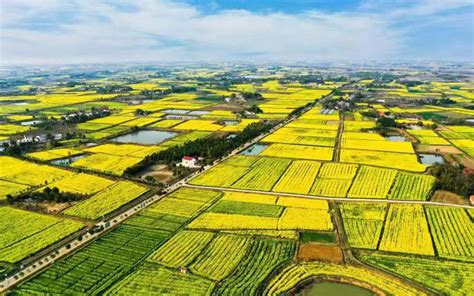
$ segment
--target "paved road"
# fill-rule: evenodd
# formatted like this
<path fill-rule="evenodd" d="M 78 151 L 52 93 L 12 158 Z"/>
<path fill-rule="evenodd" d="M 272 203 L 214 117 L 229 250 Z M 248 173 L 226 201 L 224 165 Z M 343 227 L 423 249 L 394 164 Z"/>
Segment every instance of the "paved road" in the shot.
<path fill-rule="evenodd" d="M 408 200 L 395 200 L 387 199 L 365 198 L 348 198 L 330 197 L 310 195 L 303 194 L 289 193 L 284 193 L 263 191 L 247 189 L 225 188 L 222 187 L 206 186 L 185 184 L 182 186 L 187 187 L 214 190 L 223 190 L 232 192 L 251 193 L 270 195 L 277 196 L 283 196 L 315 199 L 331 201 L 356 202 L 368 202 L 381 203 L 381 202 L 397 204 L 414 204 L 431 205 L 453 207 L 459 208 L 474 209 L 474 206 L 443 203 L 426 201 Z"/>

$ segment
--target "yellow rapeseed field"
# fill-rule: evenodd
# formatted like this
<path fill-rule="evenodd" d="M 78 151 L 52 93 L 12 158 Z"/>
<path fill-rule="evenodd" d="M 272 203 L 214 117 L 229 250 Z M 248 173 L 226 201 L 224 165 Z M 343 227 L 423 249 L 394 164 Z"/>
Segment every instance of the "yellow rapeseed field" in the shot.
<path fill-rule="evenodd" d="M 325 160 L 327 161 L 332 160 L 333 154 L 333 148 L 324 147 L 308 146 L 300 145 L 278 144 L 272 144 L 263 151 L 260 155 L 265 156 L 269 156 L 289 158 L 305 159 L 316 160 Z"/>
<path fill-rule="evenodd" d="M 278 222 L 278 230 L 298 229 L 305 230 L 329 231 L 333 229 L 333 225 L 332 223 L 330 214 L 325 210 L 318 210 L 305 208 L 301 208 L 287 207 Z"/>
<path fill-rule="evenodd" d="M 426 217 L 422 205 L 396 205 L 391 205 L 386 219 L 385 226 L 379 249 L 383 251 L 398 252 L 434 256 L 433 243 L 430 234 Z"/>
<path fill-rule="evenodd" d="M 299 193 L 304 194 L 308 193 L 312 185 L 321 165 L 319 162 L 311 161 L 296 160 L 292 162 L 292 163 L 281 177 L 277 184 L 273 187 L 272 191 L 278 192 L 282 192 Z"/>

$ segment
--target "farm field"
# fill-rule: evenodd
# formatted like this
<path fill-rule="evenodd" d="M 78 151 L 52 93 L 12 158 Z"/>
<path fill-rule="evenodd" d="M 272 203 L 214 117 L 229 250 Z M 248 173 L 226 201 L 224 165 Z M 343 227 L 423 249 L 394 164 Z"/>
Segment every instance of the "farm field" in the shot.
<path fill-rule="evenodd" d="M 136 157 L 124 156 L 118 156 L 110 154 L 101 153 L 97 153 L 83 158 L 71 164 L 71 167 L 82 168 L 93 171 L 119 176 L 123 175 L 126 169 L 136 164 L 142 160 Z"/>
<path fill-rule="evenodd" d="M 362 166 L 360 169 L 348 194 L 348 197 L 355 198 L 385 198 L 388 194 L 392 183 L 396 177 L 397 171 L 393 170 Z"/>
<path fill-rule="evenodd" d="M 447 209 L 439 207 L 426 207 L 427 216 L 434 242 L 439 256 L 447 258 L 455 258 L 463 260 L 474 260 L 474 224 L 464 209 Z"/>
<path fill-rule="evenodd" d="M 474 85 L 470 76 L 471 69 L 461 63 L 413 65 L 349 64 L 249 65 L 245 64 L 159 65 L 144 65 L 49 67 L 5 69 L 0 100 L 0 295 L 299 295 L 305 287 L 318 290 L 318 282 L 336 286 L 343 283 L 369 290 L 376 295 L 469 295 L 474 284 L 471 276 L 474 259 L 474 210 L 469 201 L 474 163 L 472 158 Z"/>
<path fill-rule="evenodd" d="M 340 204 L 341 215 L 343 220 L 345 232 L 352 248 L 377 249 L 380 235 L 384 224 L 387 206 L 381 203 L 374 204 L 360 203 L 353 204 L 349 203 Z"/>
<path fill-rule="evenodd" d="M 380 245 L 379 250 L 397 252 L 428 255 L 434 255 L 434 250 L 425 213 L 421 205 L 391 205 L 388 212 Z"/>
<path fill-rule="evenodd" d="M 236 182 L 231 185 L 232 188 L 247 189 L 254 189 L 268 191 L 272 188 L 279 178 L 287 168 L 290 165 L 291 161 L 286 159 L 270 158 L 261 158 L 253 164 L 250 170 Z"/>
<path fill-rule="evenodd" d="M 376 166 L 405 170 L 415 172 L 423 172 L 426 170 L 426 166 L 419 163 L 417 158 L 415 154 L 380 151 L 359 150 L 355 149 L 341 149 L 341 162 L 342 162 L 371 165 Z"/>
<path fill-rule="evenodd" d="M 311 146 L 303 145 L 277 144 L 272 144 L 261 153 L 259 154 L 262 156 L 268 156 L 290 158 L 297 159 L 320 160 L 331 161 L 333 154 L 333 148 Z"/>
<path fill-rule="evenodd" d="M 128 181 L 120 181 L 101 191 L 95 195 L 65 210 L 63 213 L 69 215 L 89 219 L 96 219 L 114 210 L 140 196 L 149 190 L 144 187 Z"/>
<path fill-rule="evenodd" d="M 0 261 L 14 263 L 62 239 L 80 229 L 84 227 L 81 223 L 66 219 L 62 219 L 52 216 L 44 215 L 8 207 L 0 207 L 0 219 L 2 223 L 0 223 Z"/>
<path fill-rule="evenodd" d="M 361 259 L 368 263 L 395 273 L 414 281 L 421 285 L 426 286 L 440 293 L 450 295 L 465 295 L 469 294 L 474 283 L 470 275 L 474 272 L 472 263 L 466 263 L 450 261 L 444 261 L 426 258 L 409 258 L 402 256 L 396 256 L 377 254 L 366 255 L 364 254 Z"/>
<path fill-rule="evenodd" d="M 291 164 L 274 187 L 273 187 L 272 191 L 281 192 L 287 192 L 300 193 L 304 194 L 308 193 L 314 180 L 318 173 L 321 164 L 317 162 L 307 161 L 303 161 L 295 160 Z"/>

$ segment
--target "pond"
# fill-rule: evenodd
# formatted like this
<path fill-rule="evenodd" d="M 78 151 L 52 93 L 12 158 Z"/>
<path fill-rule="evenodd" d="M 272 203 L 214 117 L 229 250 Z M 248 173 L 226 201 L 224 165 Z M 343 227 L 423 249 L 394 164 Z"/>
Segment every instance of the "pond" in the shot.
<path fill-rule="evenodd" d="M 191 110 L 181 109 L 167 109 L 160 112 L 162 112 L 168 114 L 185 114 L 189 112 Z"/>
<path fill-rule="evenodd" d="M 146 130 L 141 130 L 127 134 L 111 139 L 111 141 L 122 143 L 129 143 L 149 145 L 153 145 L 161 143 L 176 136 L 179 133 L 175 132 L 164 131 Z"/>
<path fill-rule="evenodd" d="M 29 120 L 31 121 L 26 121 L 19 123 L 23 126 L 30 126 L 38 124 L 44 122 L 41 120 Z"/>
<path fill-rule="evenodd" d="M 388 136 L 384 137 L 389 141 L 400 142 L 405 142 L 408 140 L 405 137 L 401 136 L 397 135 L 399 136 Z"/>
<path fill-rule="evenodd" d="M 366 289 L 356 286 L 348 284 L 343 283 L 331 282 L 318 282 L 320 283 L 315 283 L 309 286 L 296 295 L 303 296 L 315 296 L 322 295 L 341 296 L 345 296 L 349 295 L 354 296 L 372 296 L 376 294 Z"/>
<path fill-rule="evenodd" d="M 436 163 L 444 164 L 444 160 L 441 156 L 432 154 L 419 154 L 420 159 L 421 163 L 428 165 L 432 165 Z"/>
<path fill-rule="evenodd" d="M 225 120 L 223 121 L 226 126 L 232 125 L 236 125 L 240 123 L 239 122 L 238 120 Z"/>
<path fill-rule="evenodd" d="M 248 148 L 240 153 L 240 154 L 245 155 L 257 155 L 261 153 L 264 149 L 268 147 L 268 145 L 262 144 L 257 144 L 253 145 Z"/>
<path fill-rule="evenodd" d="M 59 159 L 51 161 L 51 164 L 62 166 L 67 166 L 74 162 L 87 156 L 87 155 L 83 154 L 85 155 L 79 155 L 73 156 L 66 158 Z"/>
<path fill-rule="evenodd" d="M 211 113 L 209 111 L 195 110 L 196 111 L 192 111 L 186 114 L 190 115 L 203 115 Z"/>

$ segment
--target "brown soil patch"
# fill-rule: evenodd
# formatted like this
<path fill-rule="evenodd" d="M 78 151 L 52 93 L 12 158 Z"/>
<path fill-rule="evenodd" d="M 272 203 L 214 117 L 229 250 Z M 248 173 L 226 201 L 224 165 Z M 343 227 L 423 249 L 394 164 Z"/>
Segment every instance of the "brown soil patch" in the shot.
<path fill-rule="evenodd" d="M 454 158 L 456 161 L 460 163 L 466 167 L 471 168 L 469 169 L 474 169 L 474 158 L 469 157 L 465 155 L 456 155 Z"/>
<path fill-rule="evenodd" d="M 326 245 L 314 243 L 307 243 L 303 244 L 300 244 L 298 250 L 297 256 L 298 260 L 305 261 L 325 261 L 337 263 L 342 263 L 344 258 L 343 259 L 343 254 L 341 249 L 337 246 Z"/>
<path fill-rule="evenodd" d="M 416 148 L 417 152 L 430 153 L 436 153 L 455 154 L 463 154 L 460 150 L 455 147 L 451 146 L 444 146 L 424 145 L 418 145 Z"/>
<path fill-rule="evenodd" d="M 140 178 L 144 179 L 147 176 L 151 176 L 157 180 L 158 181 L 164 183 L 170 182 L 172 180 L 173 176 L 173 172 L 169 169 L 167 165 L 152 165 L 144 170 L 137 174 Z"/>
<path fill-rule="evenodd" d="M 436 202 L 447 203 L 456 204 L 467 205 L 469 204 L 468 199 L 464 198 L 463 197 L 451 192 L 442 190 L 436 190 L 431 199 L 431 201 Z"/>

